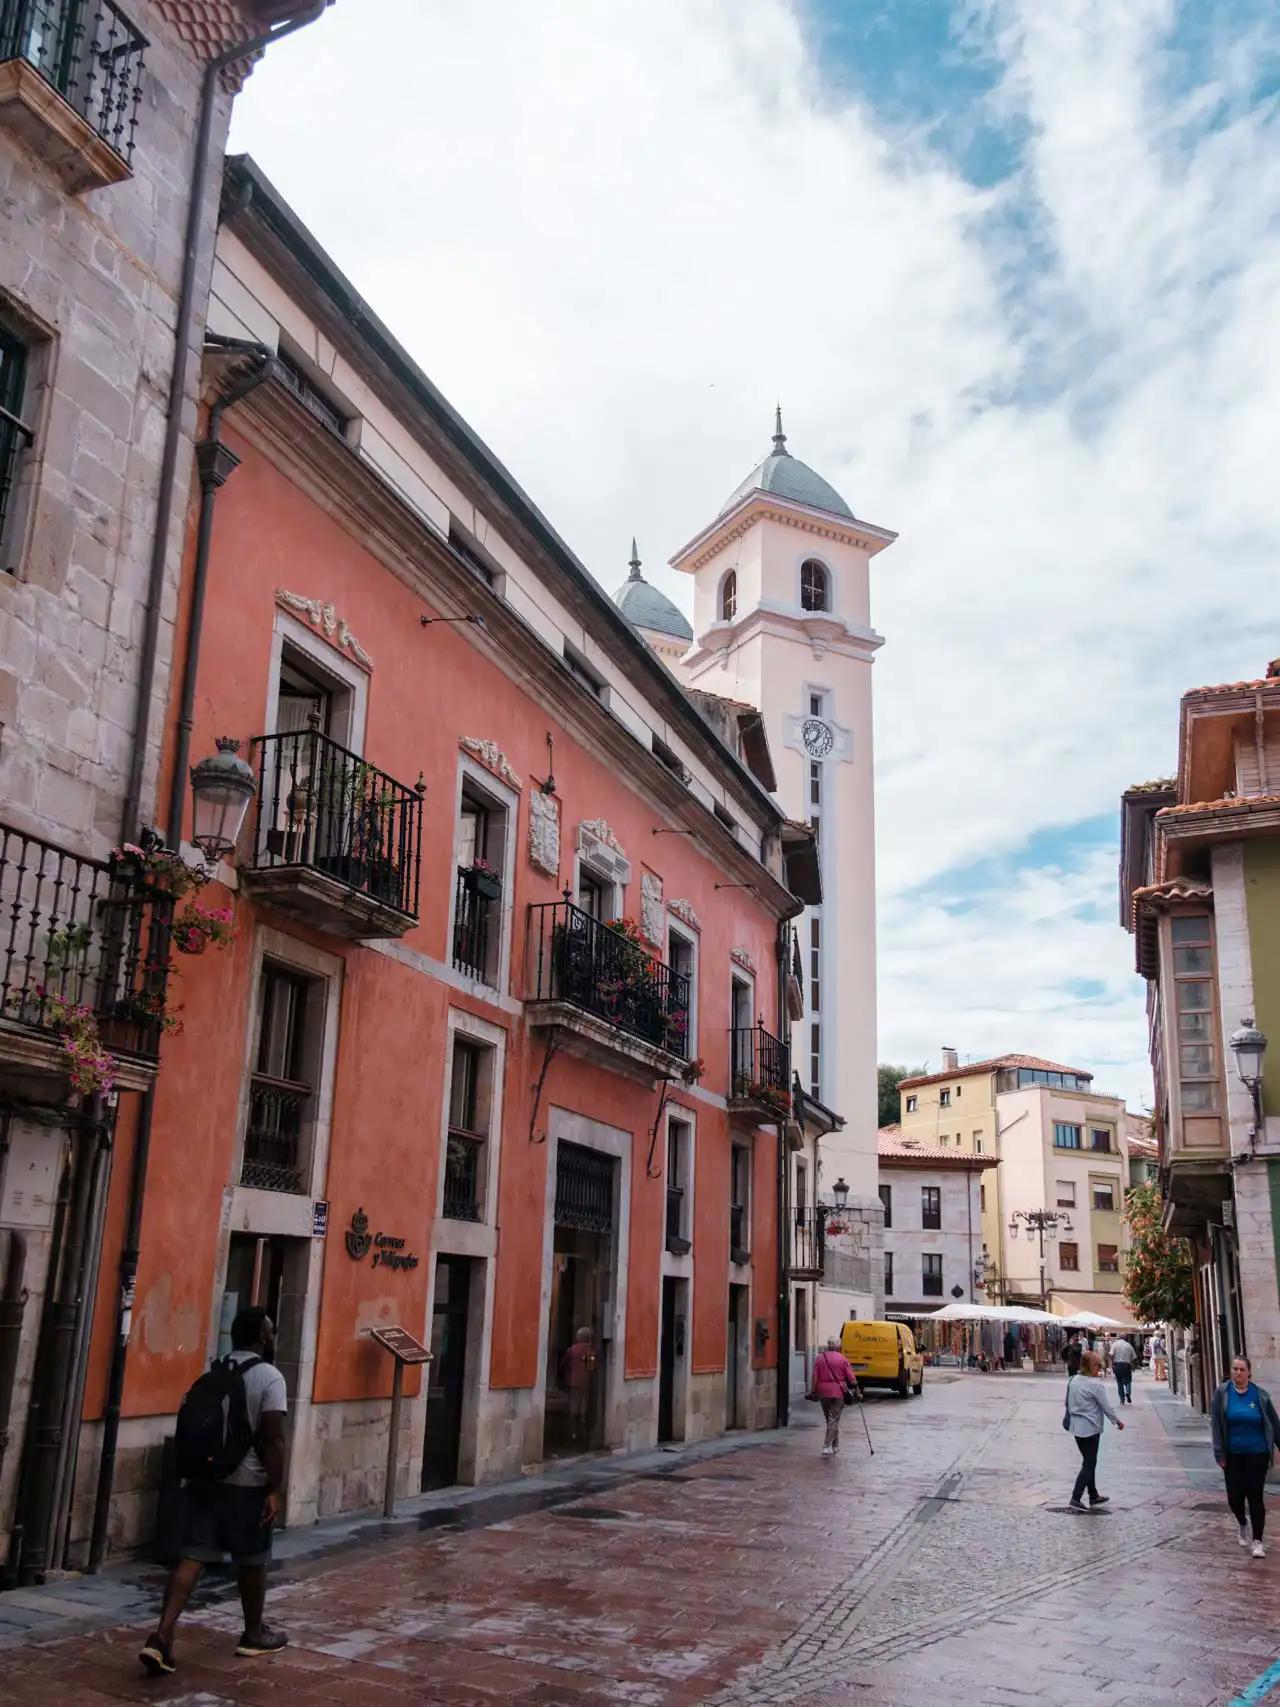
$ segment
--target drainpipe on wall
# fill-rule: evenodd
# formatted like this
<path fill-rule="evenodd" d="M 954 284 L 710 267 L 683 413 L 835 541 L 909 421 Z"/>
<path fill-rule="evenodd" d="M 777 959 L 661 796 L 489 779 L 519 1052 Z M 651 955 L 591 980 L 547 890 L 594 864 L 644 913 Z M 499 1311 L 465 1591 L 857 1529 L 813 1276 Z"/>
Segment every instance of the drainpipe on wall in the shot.
<path fill-rule="evenodd" d="M 778 1147 L 777 1213 L 778 1225 L 778 1289 L 776 1367 L 776 1426 L 786 1428 L 789 1421 L 790 1358 L 790 1287 L 788 1253 L 790 1234 L 790 1171 L 785 1119 L 777 1123 Z M 790 1061 L 791 1022 L 786 1003 L 786 981 L 792 921 L 803 909 L 780 919 L 777 928 L 776 954 L 778 971 L 777 994 L 780 1031 L 788 1049 L 788 1065 Z"/>
<path fill-rule="evenodd" d="M 220 441 L 221 422 L 226 411 L 271 377 L 276 367 L 275 354 L 261 343 L 207 334 L 206 348 L 256 357 L 256 365 L 236 382 L 211 407 L 206 436 L 196 447 L 201 497 L 187 636 L 182 669 L 180 712 L 177 726 L 166 839 L 171 849 L 180 847 L 214 513 L 217 493 L 239 462 Z M 154 1108 L 153 1086 L 145 1094 L 136 1135 L 125 1232 L 120 1253 L 118 1314 L 105 1405 L 87 1570 L 96 1573 L 105 1554 L 134 1301 Z"/>
<path fill-rule="evenodd" d="M 230 48 L 206 63 L 202 79 L 177 315 L 174 361 L 170 380 L 166 427 L 161 462 L 130 767 L 122 818 L 122 840 L 132 838 L 138 831 L 151 721 L 165 574 L 173 512 L 178 458 L 196 312 L 196 276 L 212 139 L 215 87 L 219 76 L 228 66 L 267 49 L 274 42 L 319 19 L 330 0 L 315 0 L 270 30 Z"/>

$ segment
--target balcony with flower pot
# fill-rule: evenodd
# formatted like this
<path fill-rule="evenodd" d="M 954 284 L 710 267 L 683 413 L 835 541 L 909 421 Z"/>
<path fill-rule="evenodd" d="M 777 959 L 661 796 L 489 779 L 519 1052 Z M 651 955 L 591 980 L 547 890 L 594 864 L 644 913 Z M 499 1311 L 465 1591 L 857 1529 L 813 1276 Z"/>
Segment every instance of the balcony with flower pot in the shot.
<path fill-rule="evenodd" d="M 49 1080 L 61 1081 L 82 1096 L 119 1089 L 144 1089 L 154 1076 L 161 1035 L 177 1023 L 166 1007 L 174 903 L 195 883 L 195 876 L 173 853 L 125 845 L 105 861 L 90 859 L 23 831 L 0 824 L 0 1076 L 7 1087 L 40 1099 L 49 1095 Z"/>
<path fill-rule="evenodd" d="M 732 1028 L 730 1034 L 731 1078 L 728 1105 L 731 1112 L 784 1120 L 791 1114 L 789 1046 L 760 1024 L 749 1026 Z"/>
<path fill-rule="evenodd" d="M 527 1007 L 533 1025 L 562 1027 L 577 1052 L 613 1065 L 626 1064 L 637 1070 L 637 1076 L 689 1077 L 697 1064 L 689 1061 L 689 981 L 652 954 L 633 920 L 601 921 L 568 900 L 534 905 L 529 908 Z"/>
<path fill-rule="evenodd" d="M 424 784 L 408 788 L 314 728 L 258 738 L 257 743 L 257 788 L 252 850 L 241 871 L 247 888 L 282 910 L 336 935 L 359 940 L 402 937 L 418 920 L 422 816 Z"/>

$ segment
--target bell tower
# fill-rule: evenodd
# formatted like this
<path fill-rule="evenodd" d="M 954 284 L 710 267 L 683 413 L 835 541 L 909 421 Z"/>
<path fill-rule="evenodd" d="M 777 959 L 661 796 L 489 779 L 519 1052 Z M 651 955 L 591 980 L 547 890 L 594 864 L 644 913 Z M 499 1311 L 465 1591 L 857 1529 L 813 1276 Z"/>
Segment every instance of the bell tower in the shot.
<path fill-rule="evenodd" d="M 850 1211 L 861 1205 L 878 1224 L 874 803 L 872 731 L 872 664 L 882 640 L 870 624 L 870 560 L 898 536 L 858 518 L 833 486 L 788 451 L 779 408 L 770 451 L 728 498 L 716 517 L 670 561 L 694 580 L 694 641 L 675 667 L 685 686 L 752 704 L 762 712 L 778 776 L 778 798 L 788 817 L 812 826 L 817 837 L 824 900 L 796 922 L 804 973 L 805 1016 L 792 1030 L 793 1067 L 804 1091 L 843 1118 L 845 1125 L 822 1141 L 822 1195 L 828 1202 L 838 1177 L 848 1183 Z M 884 1308 L 879 1263 L 869 1293 L 849 1302 L 863 1318 Z"/>

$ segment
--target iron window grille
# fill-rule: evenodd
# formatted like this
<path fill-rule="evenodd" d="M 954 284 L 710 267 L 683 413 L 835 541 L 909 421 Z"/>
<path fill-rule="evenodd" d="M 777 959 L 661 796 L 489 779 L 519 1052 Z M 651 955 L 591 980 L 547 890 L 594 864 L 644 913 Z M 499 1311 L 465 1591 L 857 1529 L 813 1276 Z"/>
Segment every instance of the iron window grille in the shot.
<path fill-rule="evenodd" d="M 564 1142 L 558 1145 L 556 1175 L 555 1220 L 557 1225 L 589 1233 L 607 1234 L 612 1231 L 614 1166 L 612 1158 L 587 1148 Z"/>
<path fill-rule="evenodd" d="M 257 1045 L 249 1090 L 249 1103 L 240 1184 L 265 1190 L 299 1193 L 306 1191 L 305 1154 L 313 1089 L 306 1076 L 307 1030 L 313 983 L 279 966 L 266 964 L 262 973 Z"/>
<path fill-rule="evenodd" d="M 298 364 L 283 351 L 278 351 L 276 357 L 276 370 L 280 378 L 311 413 L 339 438 L 346 439 L 351 419 L 312 381 Z"/>
<path fill-rule="evenodd" d="M 496 941 L 495 924 L 501 909 L 501 892 L 499 879 L 481 889 L 478 885 L 474 868 L 460 867 L 457 872 L 453 940 L 453 964 L 456 969 L 482 982 L 492 982 L 491 950 Z M 499 889 L 496 895 L 490 892 L 495 885 Z"/>
<path fill-rule="evenodd" d="M 0 0 L 0 60 L 24 60 L 75 110 L 128 166 L 132 163 L 140 106 L 147 39 L 112 0 Z"/>

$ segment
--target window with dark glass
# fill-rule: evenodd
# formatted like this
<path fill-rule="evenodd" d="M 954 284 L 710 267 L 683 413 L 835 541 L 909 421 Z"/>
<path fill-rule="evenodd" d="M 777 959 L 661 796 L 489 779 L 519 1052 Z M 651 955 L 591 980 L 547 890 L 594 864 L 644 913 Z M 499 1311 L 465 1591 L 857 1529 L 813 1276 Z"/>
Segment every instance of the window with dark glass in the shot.
<path fill-rule="evenodd" d="M 469 776 L 464 779 L 459 811 L 457 881 L 455 899 L 453 961 L 456 968 L 469 976 L 490 984 L 497 982 L 500 960 L 503 876 L 506 833 L 506 808 L 483 791 Z"/>
<path fill-rule="evenodd" d="M 738 597 L 736 571 L 730 570 L 725 576 L 721 585 L 720 604 L 720 620 L 727 622 L 733 621 L 736 616 Z"/>
<path fill-rule="evenodd" d="M 922 1187 L 921 1195 L 922 1229 L 927 1230 L 941 1230 L 941 1192 L 939 1187 Z"/>
<path fill-rule="evenodd" d="M 1118 1272 L 1119 1268 L 1118 1247 L 1110 1244 L 1099 1244 L 1097 1250 L 1099 1271 L 1105 1273 Z"/>
<path fill-rule="evenodd" d="M 887 1250 L 884 1254 L 884 1270 L 885 1292 L 886 1298 L 894 1295 L 894 1253 Z"/>
<path fill-rule="evenodd" d="M 1177 1026 L 1177 1072 L 1182 1113 L 1211 1113 L 1218 1108 L 1218 1064 L 1213 1029 L 1214 1005 L 1212 927 L 1208 915 L 1182 915 L 1171 918 L 1170 927 Z"/>
<path fill-rule="evenodd" d="M 34 441 L 34 433 L 22 417 L 27 375 L 27 346 L 20 340 L 0 329 L 0 564 L 10 572 L 15 568 L 14 551 L 8 537 L 13 491 L 19 475 L 23 454 Z"/>
<path fill-rule="evenodd" d="M 734 1144 L 731 1149 L 730 1194 L 730 1248 L 731 1260 L 738 1262 L 746 1261 L 749 1250 L 749 1217 L 751 1152 L 746 1145 Z"/>
<path fill-rule="evenodd" d="M 586 689 L 603 702 L 607 697 L 607 687 L 604 679 L 567 640 L 563 645 L 563 659 L 569 671 Z"/>
<path fill-rule="evenodd" d="M 1083 1147 L 1082 1129 L 1079 1124 L 1064 1122 L 1054 1122 L 1054 1145 L 1059 1148 L 1079 1150 Z"/>
<path fill-rule="evenodd" d="M 686 1254 L 689 1248 L 689 1194 L 691 1130 L 688 1122 L 672 1117 L 668 1120 L 666 1200 L 666 1248 L 676 1254 Z"/>
<path fill-rule="evenodd" d="M 313 1071 L 318 1051 L 310 1046 L 309 1029 L 315 982 L 268 961 L 263 965 L 259 994 L 259 1015 L 240 1183 L 260 1189 L 303 1193 L 307 1186 L 305 1140 L 312 1116 Z"/>
<path fill-rule="evenodd" d="M 1109 1152 L 1113 1149 L 1110 1129 L 1091 1128 L 1090 1133 L 1090 1149 L 1099 1152 Z"/>
<path fill-rule="evenodd" d="M 801 569 L 801 606 L 806 611 L 827 611 L 830 607 L 829 575 L 824 565 L 816 560 L 811 559 L 804 562 Z"/>
<path fill-rule="evenodd" d="M 481 1218 L 484 1148 L 487 1138 L 491 1052 L 487 1046 L 456 1034 L 452 1053 L 442 1212 L 446 1218 L 475 1221 Z"/>
<path fill-rule="evenodd" d="M 942 1255 L 938 1253 L 925 1253 L 922 1257 L 922 1288 L 923 1296 L 941 1296 L 943 1287 Z"/>
<path fill-rule="evenodd" d="M 884 1214 L 884 1225 L 885 1229 L 891 1229 L 893 1224 L 892 1211 L 892 1185 L 885 1183 L 879 1183 L 878 1191 Z"/>
<path fill-rule="evenodd" d="M 951 1092 L 949 1088 L 943 1088 L 939 1094 L 940 1107 L 949 1107 L 951 1100 Z"/>
<path fill-rule="evenodd" d="M 1113 1182 L 1094 1182 L 1092 1186 L 1092 1206 L 1095 1211 L 1114 1212 L 1116 1208 L 1115 1190 Z"/>
<path fill-rule="evenodd" d="M 1059 1267 L 1066 1272 L 1077 1272 L 1079 1267 L 1079 1255 L 1078 1244 L 1071 1242 L 1064 1242 L 1059 1245 Z"/>

